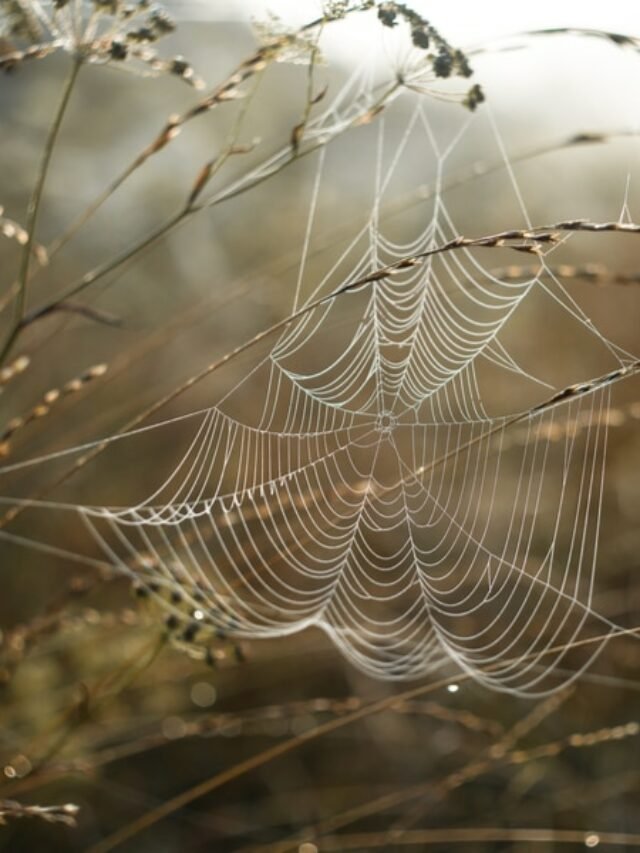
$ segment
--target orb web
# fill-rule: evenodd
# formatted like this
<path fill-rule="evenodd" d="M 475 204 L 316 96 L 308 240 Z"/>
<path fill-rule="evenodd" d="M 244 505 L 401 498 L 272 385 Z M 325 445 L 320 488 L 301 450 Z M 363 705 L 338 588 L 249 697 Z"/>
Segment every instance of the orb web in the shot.
<path fill-rule="evenodd" d="M 271 347 L 221 400 L 184 422 L 193 432 L 169 476 L 143 501 L 128 507 L 78 506 L 76 510 L 110 563 L 150 587 L 169 609 L 176 588 L 212 629 L 252 638 L 283 636 L 313 626 L 323 629 L 353 664 L 379 678 L 414 678 L 432 674 L 453 663 L 489 687 L 526 696 L 555 689 L 568 649 L 595 628 L 600 637 L 574 672 L 587 665 L 619 628 L 592 608 L 605 468 L 610 382 L 595 383 L 586 394 L 538 409 L 493 411 L 491 387 L 507 380 L 542 399 L 562 389 L 521 365 L 510 342 L 508 328 L 534 297 L 562 314 L 609 359 L 609 371 L 624 371 L 634 359 L 598 332 L 547 267 L 547 254 L 537 254 L 538 271 L 520 281 L 495 274 L 481 251 L 462 247 L 331 298 L 347 284 L 400 260 L 440 247 L 461 234 L 442 188 L 453 156 L 457 156 L 474 121 L 487 120 L 499 157 L 503 146 L 494 120 L 470 118 L 460 110 L 447 123 L 444 143 L 432 125 L 429 100 L 407 88 L 399 90 L 391 113 L 361 130 L 370 147 L 371 200 L 363 223 L 344 238 L 339 250 L 309 271 L 324 197 L 338 205 L 340 188 L 324 194 L 331 157 L 329 142 L 377 103 L 380 87 L 369 69 L 358 69 L 319 117 L 308 124 L 307 136 L 328 141 L 318 152 L 292 312 L 315 305 L 285 327 Z M 423 179 L 405 170 L 419 150 L 432 188 L 419 217 L 388 219 L 384 213 L 400 187 Z M 284 148 L 231 186 L 228 192 L 276 169 L 290 151 Z M 530 225 L 513 172 L 504 168 L 521 225 Z M 552 436 L 558 418 L 580 422 L 582 428 Z M 524 424 L 525 439 L 516 444 L 508 440 L 514 418 Z M 238 401 L 251 399 L 251 417 Z"/>

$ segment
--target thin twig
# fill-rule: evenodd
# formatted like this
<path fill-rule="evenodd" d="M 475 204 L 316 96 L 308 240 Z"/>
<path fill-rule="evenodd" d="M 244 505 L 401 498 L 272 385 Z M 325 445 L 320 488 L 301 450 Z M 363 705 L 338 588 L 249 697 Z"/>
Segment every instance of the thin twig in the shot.
<path fill-rule="evenodd" d="M 26 300 L 31 255 L 35 245 L 35 235 L 43 192 L 52 156 L 70 98 L 82 64 L 81 58 L 75 57 L 71 69 L 62 92 L 62 96 L 48 134 L 35 183 L 27 211 L 25 227 L 28 235 L 23 250 L 14 307 L 14 319 L 13 326 L 0 352 L 0 365 L 3 363 L 21 330 Z"/>
<path fill-rule="evenodd" d="M 476 850 L 479 842 L 494 843 L 520 842 L 520 843 L 552 845 L 559 844 L 569 844 L 595 847 L 600 844 L 640 847 L 640 835 L 629 833 L 604 832 L 578 829 L 569 830 L 528 828 L 476 827 L 471 828 L 449 827 L 447 828 L 410 830 L 399 836 L 392 832 L 363 832 L 340 835 L 323 839 L 321 849 L 325 853 L 338 853 L 349 850 L 370 850 L 374 848 L 394 849 L 401 846 L 410 846 L 421 848 L 427 845 L 438 845 L 443 849 L 451 849 L 452 844 L 473 844 Z"/>

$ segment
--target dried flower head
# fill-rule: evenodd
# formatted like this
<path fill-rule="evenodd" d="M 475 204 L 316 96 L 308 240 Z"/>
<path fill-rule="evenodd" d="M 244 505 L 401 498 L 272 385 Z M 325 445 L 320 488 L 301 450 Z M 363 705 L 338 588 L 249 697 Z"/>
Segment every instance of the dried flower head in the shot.
<path fill-rule="evenodd" d="M 451 46 L 448 42 L 430 22 L 404 3 L 390 2 L 381 2 L 377 8 L 378 18 L 385 27 L 393 28 L 403 21 L 410 27 L 412 45 L 420 52 L 420 56 L 403 75 L 403 80 L 412 88 L 429 90 L 435 78 L 446 79 L 455 76 L 465 78 L 472 76 L 473 72 L 466 55 L 460 50 Z M 485 99 L 479 84 L 475 84 L 463 95 L 462 104 L 472 111 Z"/>
<path fill-rule="evenodd" d="M 360 11 L 365 11 L 376 6 L 375 0 L 360 0 L 360 2 L 352 2 L 352 0 L 326 0 L 323 3 L 323 17 L 325 21 L 331 21 L 341 19 L 353 12 Z"/>
<path fill-rule="evenodd" d="M 253 20 L 253 26 L 257 39 L 264 48 L 273 48 L 275 61 L 297 64 L 309 64 L 317 48 L 317 33 L 312 30 L 296 30 L 289 27 L 274 13 L 269 12 L 264 20 Z"/>
<path fill-rule="evenodd" d="M 40 58 L 60 49 L 67 51 L 83 62 L 123 65 L 128 61 L 132 68 L 154 76 L 164 73 L 175 75 L 197 88 L 202 88 L 203 83 L 195 74 L 190 63 L 182 57 L 166 59 L 159 57 L 153 46 L 164 37 L 173 32 L 177 26 L 169 14 L 157 4 L 144 0 L 129 3 L 122 0 L 82 0 L 78 3 L 67 0 L 0 0 L 0 41 L 4 49 L 0 50 L 0 68 L 10 69 L 20 62 L 30 58 Z"/>

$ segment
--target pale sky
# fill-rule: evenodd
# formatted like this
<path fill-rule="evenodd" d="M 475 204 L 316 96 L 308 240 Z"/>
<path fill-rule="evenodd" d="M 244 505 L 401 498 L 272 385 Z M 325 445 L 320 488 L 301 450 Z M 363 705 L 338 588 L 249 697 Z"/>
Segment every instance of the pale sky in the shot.
<path fill-rule="evenodd" d="M 415 0 L 410 5 L 430 19 L 435 25 L 447 30 L 448 37 L 466 44 L 523 29 L 563 26 L 573 26 L 606 29 L 640 36 L 640 10 L 635 0 L 537 0 L 533 3 L 496 0 Z M 175 17 L 185 20 L 249 20 L 271 11 L 293 24 L 301 23 L 317 15 L 322 5 L 318 0 L 172 0 L 169 4 Z"/>

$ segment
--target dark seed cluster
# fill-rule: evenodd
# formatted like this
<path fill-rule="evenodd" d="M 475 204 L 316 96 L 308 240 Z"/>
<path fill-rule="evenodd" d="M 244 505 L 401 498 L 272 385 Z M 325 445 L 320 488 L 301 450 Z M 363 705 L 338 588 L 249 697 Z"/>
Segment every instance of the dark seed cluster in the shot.
<path fill-rule="evenodd" d="M 168 604 L 172 609 L 163 619 L 169 640 L 174 648 L 184 652 L 190 657 L 202 661 L 215 668 L 219 663 L 232 661 L 240 664 L 246 660 L 246 653 L 243 647 L 232 635 L 233 631 L 238 628 L 236 619 L 221 605 L 216 607 L 198 586 L 189 586 L 186 590 L 176 587 L 167 588 L 155 580 L 135 582 L 132 592 L 139 599 L 156 603 L 162 607 Z M 203 610 L 193 605 L 202 605 Z"/>
<path fill-rule="evenodd" d="M 428 55 L 435 77 L 444 79 L 454 76 L 469 78 L 473 73 L 467 57 L 462 51 L 451 46 L 433 25 L 414 10 L 403 3 L 393 2 L 383 2 L 377 8 L 378 18 L 385 27 L 393 28 L 403 21 L 410 26 L 412 43 L 416 48 L 432 52 Z M 475 84 L 466 95 L 462 103 L 472 111 L 485 99 L 480 86 Z"/>
<path fill-rule="evenodd" d="M 54 0 L 37 16 L 27 0 L 0 0 L 0 69 L 11 70 L 26 59 L 39 58 L 61 48 L 72 53 L 82 61 L 143 64 L 155 74 L 171 74 L 200 89 L 203 84 L 196 75 L 190 63 L 182 55 L 164 60 L 155 53 L 153 46 L 176 29 L 176 22 L 159 4 L 146 0 L 127 2 L 120 0 L 86 0 L 81 4 L 72 3 L 68 0 Z"/>

